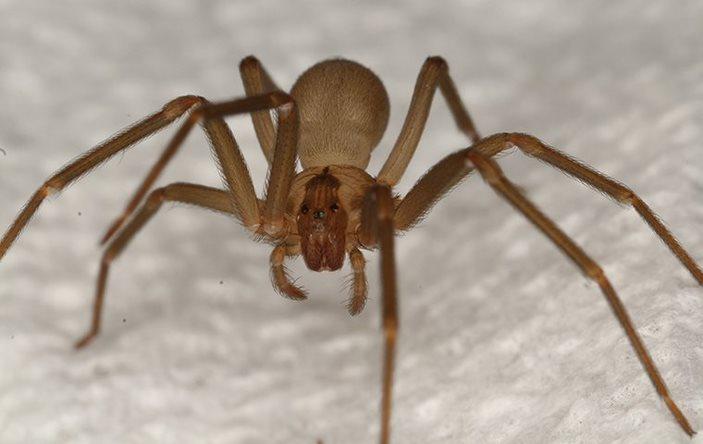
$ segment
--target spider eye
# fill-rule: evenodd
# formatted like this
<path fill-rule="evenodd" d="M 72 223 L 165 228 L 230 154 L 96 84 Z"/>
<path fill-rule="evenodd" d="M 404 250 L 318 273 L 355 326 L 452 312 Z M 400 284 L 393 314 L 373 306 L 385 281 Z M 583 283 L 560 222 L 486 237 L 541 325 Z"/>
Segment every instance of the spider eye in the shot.
<path fill-rule="evenodd" d="M 301 211 L 302 214 L 307 214 L 309 211 L 309 207 L 305 204 L 303 204 L 300 211 Z"/>
<path fill-rule="evenodd" d="M 336 203 L 335 203 L 331 205 L 330 208 L 333 212 L 335 212 L 339 210 L 339 205 Z"/>

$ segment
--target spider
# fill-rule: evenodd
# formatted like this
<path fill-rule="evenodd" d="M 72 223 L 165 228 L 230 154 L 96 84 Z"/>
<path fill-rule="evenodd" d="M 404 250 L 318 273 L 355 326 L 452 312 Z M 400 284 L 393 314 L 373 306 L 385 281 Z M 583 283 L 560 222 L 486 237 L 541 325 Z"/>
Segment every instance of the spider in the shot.
<path fill-rule="evenodd" d="M 404 124 L 387 160 L 375 178 L 366 171 L 371 153 L 381 139 L 389 118 L 389 99 L 381 80 L 369 69 L 353 61 L 338 59 L 325 60 L 304 71 L 288 94 L 279 88 L 255 56 L 243 58 L 239 67 L 247 97 L 213 103 L 192 94 L 169 101 L 163 108 L 88 151 L 46 180 L 28 202 L 0 242 L 0 260 L 47 196 L 54 194 L 111 157 L 133 145 L 185 115 L 185 119 L 120 216 L 113 223 L 101 240 L 106 246 L 101 260 L 90 330 L 74 345 L 82 349 L 98 335 L 109 267 L 166 200 L 180 202 L 232 215 L 258 240 L 272 244 L 270 267 L 274 288 L 284 296 L 296 300 L 306 299 L 306 293 L 290 279 L 284 264 L 287 257 L 302 255 L 306 266 L 313 271 L 340 270 L 347 255 L 354 273 L 347 308 L 351 316 L 363 311 L 367 296 L 363 250 L 379 249 L 382 287 L 382 327 L 384 342 L 380 418 L 380 443 L 390 443 L 391 405 L 398 322 L 394 234 L 411 230 L 438 200 L 475 169 L 492 188 L 539 229 L 600 288 L 657 391 L 684 432 L 693 437 L 695 432 L 670 396 L 662 378 L 620 300 L 601 267 L 507 179 L 493 157 L 512 146 L 609 195 L 618 202 L 632 206 L 699 283 L 703 285 L 703 271 L 643 201 L 630 189 L 551 147 L 529 134 L 503 133 L 481 137 L 460 98 L 445 61 L 440 57 L 428 57 L 420 70 Z M 394 194 L 393 187 L 402 177 L 419 143 L 437 88 L 442 92 L 459 130 L 467 136 L 471 145 L 444 158 L 430 169 L 403 198 Z M 224 190 L 190 183 L 175 183 L 150 191 L 154 183 L 194 127 L 200 124 L 209 139 L 226 186 Z M 233 115 L 250 113 L 257 137 L 270 168 L 265 198 L 257 198 L 245 161 L 224 118 Z M 298 158 L 303 171 L 295 172 Z"/>

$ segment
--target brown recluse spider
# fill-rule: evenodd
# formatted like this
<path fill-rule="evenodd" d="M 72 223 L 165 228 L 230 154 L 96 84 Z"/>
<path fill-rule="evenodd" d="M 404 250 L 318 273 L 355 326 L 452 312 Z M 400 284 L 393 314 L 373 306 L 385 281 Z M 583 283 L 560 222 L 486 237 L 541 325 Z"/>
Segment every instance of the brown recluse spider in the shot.
<path fill-rule="evenodd" d="M 273 245 L 270 264 L 274 287 L 284 296 L 298 301 L 306 298 L 305 292 L 291 281 L 284 265 L 285 258 L 302 254 L 307 267 L 314 271 L 339 270 L 347 254 L 354 273 L 347 308 L 352 316 L 364 309 L 367 291 L 362 250 L 380 249 L 382 290 L 382 328 L 384 336 L 380 443 L 390 443 L 391 404 L 398 316 L 393 235 L 411 229 L 443 195 L 474 170 L 501 196 L 526 217 L 599 286 L 661 398 L 686 434 L 693 436 L 695 432 L 670 396 L 664 381 L 602 268 L 507 179 L 493 157 L 512 146 L 603 192 L 620 203 L 632 206 L 701 285 L 703 271 L 650 209 L 632 190 L 525 133 L 503 133 L 480 137 L 456 90 L 444 59 L 430 56 L 421 67 L 405 122 L 389 156 L 376 178 L 366 172 L 370 155 L 385 131 L 389 114 L 389 100 L 382 82 L 372 71 L 355 62 L 339 59 L 323 61 L 303 72 L 288 94 L 276 86 L 257 58 L 249 56 L 239 65 L 247 97 L 213 103 L 194 95 L 183 96 L 167 103 L 163 108 L 97 146 L 53 175 L 36 191 L 0 242 L 0 260 L 47 196 L 56 193 L 98 165 L 187 114 L 185 120 L 122 213 L 101 240 L 108 243 L 101 260 L 91 327 L 75 347 L 85 347 L 99 333 L 105 286 L 110 264 L 166 201 L 182 202 L 232 215 L 258 239 Z M 469 138 L 471 145 L 444 158 L 426 173 L 403 198 L 394 194 L 392 189 L 402 177 L 422 135 L 436 89 L 440 88 L 458 127 Z M 190 183 L 174 183 L 147 193 L 193 128 L 201 124 L 211 144 L 226 186 L 223 190 Z M 223 117 L 251 112 L 256 135 L 270 167 L 265 199 L 257 198 L 247 167 L 233 135 Z M 296 173 L 297 158 L 304 169 Z"/>

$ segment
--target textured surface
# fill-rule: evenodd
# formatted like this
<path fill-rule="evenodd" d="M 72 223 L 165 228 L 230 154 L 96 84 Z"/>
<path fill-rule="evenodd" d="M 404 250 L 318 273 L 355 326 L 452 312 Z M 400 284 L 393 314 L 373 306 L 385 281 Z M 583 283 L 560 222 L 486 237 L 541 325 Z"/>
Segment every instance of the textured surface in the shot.
<path fill-rule="evenodd" d="M 6 226 L 43 178 L 96 142 L 181 93 L 197 93 L 216 99 L 242 94 L 235 64 L 248 53 L 257 54 L 280 84 L 290 86 L 299 72 L 319 59 L 341 55 L 361 61 L 380 74 L 390 93 L 392 110 L 389 129 L 369 168 L 376 172 L 399 130 L 418 69 L 427 55 L 444 54 L 483 134 L 510 129 L 530 132 L 630 185 L 658 212 L 699 262 L 703 260 L 703 5 L 700 1 L 654 2 L 626 0 L 619 2 L 446 2 L 441 10 L 429 2 L 298 2 L 301 9 L 291 9 L 292 2 L 129 2 L 96 4 L 87 1 L 31 2 L 0 0 L 0 149 L 0 225 Z M 377 255 L 369 254 L 371 301 L 364 314 L 351 320 L 344 310 L 343 273 L 314 275 L 297 262 L 292 267 L 312 293 L 305 304 L 283 300 L 271 290 L 267 268 L 268 247 L 251 242 L 240 226 L 221 216 L 181 207 L 157 215 L 112 270 L 103 334 L 89 349 L 75 353 L 70 344 L 86 329 L 100 252 L 95 243 L 167 139 L 167 132 L 150 139 L 49 201 L 0 265 L 0 443 L 142 443 L 146 442 L 281 443 L 369 443 L 377 439 L 380 368 Z M 548 242 L 476 177 L 471 178 L 441 203 L 421 226 L 398 241 L 402 319 L 394 419 L 394 443 L 520 442 L 689 443 L 657 396 L 596 286 L 588 283 Z M 501 160 L 508 174 L 603 266 L 625 302 L 676 399 L 697 430 L 703 427 L 703 291 L 629 208 L 624 209 L 539 163 L 516 154 Z M 418 153 L 399 188 L 403 192 L 435 161 L 463 145 L 443 104 L 437 102 Z M 201 134 L 196 134 L 162 181 L 184 180 L 220 184 Z M 259 189 L 263 188 L 266 167 L 248 118 L 232 122 Z"/>

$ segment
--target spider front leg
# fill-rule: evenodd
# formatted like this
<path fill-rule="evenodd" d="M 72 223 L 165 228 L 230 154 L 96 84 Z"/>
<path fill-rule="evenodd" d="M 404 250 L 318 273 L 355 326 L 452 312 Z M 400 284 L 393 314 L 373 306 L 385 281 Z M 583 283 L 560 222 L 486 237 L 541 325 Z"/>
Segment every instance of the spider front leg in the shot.
<path fill-rule="evenodd" d="M 174 158 L 181 146 L 184 138 L 174 137 L 145 177 L 120 215 L 110 225 L 101 239 L 100 243 L 104 244 L 120 229 L 138 207 L 157 179 L 170 161 Z M 254 56 L 248 56 L 240 62 L 240 72 L 247 96 L 254 97 L 277 91 L 282 92 L 275 84 L 261 64 Z M 252 118 L 257 136 L 268 163 L 272 165 L 275 149 L 275 128 L 268 110 L 252 111 Z M 204 101 L 200 100 L 198 104 L 202 105 Z"/>
<path fill-rule="evenodd" d="M 507 180 L 497 164 L 490 158 L 515 144 L 532 156 L 537 157 L 594 186 L 622 202 L 632 204 L 641 215 L 697 279 L 700 268 L 663 225 L 634 193 L 622 185 L 557 151 L 548 147 L 534 137 L 521 134 L 502 133 L 485 138 L 471 147 L 451 154 L 443 159 L 429 170 L 406 195 L 397 207 L 395 213 L 395 226 L 397 230 L 407 230 L 414 226 L 428 212 L 432 205 L 470 173 L 475 167 L 495 190 L 521 212 L 546 235 L 593 280 L 598 284 L 631 343 L 654 386 L 683 430 L 691 436 L 694 432 L 686 418 L 672 399 L 660 374 L 633 325 L 622 303 L 599 265 L 595 262 L 548 218 L 544 215 Z"/>
<path fill-rule="evenodd" d="M 173 138 L 171 145 L 177 145 L 183 142 L 191 129 L 202 119 L 205 131 L 211 143 L 228 187 L 231 211 L 249 230 L 276 238 L 285 229 L 284 208 L 287 195 L 294 172 L 298 125 L 298 118 L 294 102 L 286 93 L 274 93 L 213 104 L 203 101 L 201 106 L 194 110 Z M 263 216 L 259 214 L 259 206 L 247 168 L 233 135 L 221 116 L 272 108 L 279 108 L 279 131 L 274 158 L 277 163 L 271 168 Z M 84 347 L 96 336 L 99 331 L 106 281 L 110 263 L 124 248 L 136 233 L 153 215 L 165 200 L 175 200 L 215 209 L 222 209 L 221 199 L 223 191 L 217 190 L 219 194 L 214 197 L 213 192 L 196 194 L 180 186 L 173 189 L 166 188 L 154 191 L 143 207 L 105 250 L 101 264 L 97 287 L 91 328 L 87 335 L 77 343 L 77 347 Z"/>
<path fill-rule="evenodd" d="M 278 174 L 278 180 L 290 181 L 294 170 L 294 158 L 292 168 L 288 159 L 292 150 L 295 156 L 298 126 L 298 118 L 293 101 L 286 93 L 279 91 L 223 102 L 216 105 L 211 104 L 204 99 L 198 98 L 197 109 L 175 134 L 158 160 L 153 166 L 121 214 L 111 225 L 101 240 L 101 244 L 106 243 L 123 225 L 137 208 L 139 204 L 165 168 L 175 155 L 191 130 L 205 115 L 204 108 L 209 108 L 204 124 L 206 134 L 215 148 L 226 177 L 228 167 L 240 177 L 242 186 L 236 194 L 246 201 L 241 203 L 251 209 L 244 214 L 247 218 L 243 222 L 250 228 L 258 224 L 258 210 L 250 196 L 254 195 L 253 186 L 245 163 L 235 140 L 222 118 L 223 116 L 247 113 L 267 112 L 272 109 L 278 109 L 278 122 L 282 137 L 276 139 L 272 157 L 280 150 L 279 156 L 283 164 L 275 168 L 291 169 L 290 179 L 284 174 Z M 237 180 L 227 179 L 231 186 Z M 222 153 L 217 153 L 217 147 L 221 147 Z M 224 164 L 221 159 L 230 159 Z M 282 218 L 282 213 L 276 217 Z M 280 225 L 280 219 L 276 224 Z"/>
<path fill-rule="evenodd" d="M 399 326 L 397 300 L 397 289 L 394 244 L 394 237 L 395 233 L 393 220 L 394 204 L 390 187 L 378 184 L 371 187 L 365 197 L 362 210 L 362 218 L 359 239 L 366 246 L 378 246 L 380 250 L 380 261 L 382 288 L 382 326 L 384 337 L 381 413 L 381 425 L 380 444 L 386 444 L 390 443 L 390 427 L 392 403 L 392 393 L 395 357 L 396 340 Z"/>
<path fill-rule="evenodd" d="M 531 135 L 516 133 L 504 134 L 507 143 L 515 146 L 529 156 L 534 157 L 551 165 L 603 192 L 622 204 L 632 206 L 642 218 L 678 259 L 684 265 L 699 284 L 703 285 L 703 270 L 681 245 L 676 238 L 666 227 L 643 200 L 635 193 L 627 187 L 551 147 Z"/>
<path fill-rule="evenodd" d="M 601 267 L 593 260 L 515 187 L 504 175 L 498 164 L 478 151 L 468 150 L 467 158 L 479 171 L 483 178 L 493 189 L 526 217 L 582 270 L 586 276 L 597 283 L 626 334 L 639 359 L 646 371 L 657 391 L 683 430 L 691 437 L 695 434 L 687 419 L 670 396 L 664 381 L 645 346 L 634 327 L 630 318 L 624 306 L 609 281 Z"/>
<path fill-rule="evenodd" d="M 231 132 L 221 118 L 225 116 L 275 109 L 278 117 L 278 125 L 273 162 L 270 166 L 263 214 L 258 218 L 258 202 L 254 193 L 247 193 L 246 197 L 251 199 L 244 209 L 257 216 L 250 220 L 254 223 L 249 225 L 249 220 L 242 217 L 242 222 L 249 228 L 258 233 L 277 239 L 284 235 L 287 223 L 284 216 L 286 202 L 295 171 L 299 125 L 299 118 L 297 108 L 292 97 L 285 93 L 278 91 L 271 93 L 207 105 L 202 108 L 202 117 L 195 114 L 188 120 L 202 118 L 207 130 L 209 122 L 221 123 L 221 130 L 231 137 Z M 226 180 L 236 199 L 242 186 L 251 186 L 251 180 L 240 151 L 217 141 L 211 132 L 207 132 L 216 153 Z M 244 210 L 239 206 L 240 211 Z"/>
<path fill-rule="evenodd" d="M 551 147 L 530 135 L 518 133 L 499 133 L 483 139 L 471 148 L 451 154 L 434 166 L 422 177 L 405 197 L 396 211 L 396 229 L 407 230 L 416 224 L 432 206 L 439 199 L 472 170 L 462 162 L 466 154 L 472 149 L 487 157 L 492 157 L 511 147 L 515 146 L 527 155 L 538 159 L 555 167 L 604 193 L 619 202 L 633 207 L 642 218 L 684 266 L 699 284 L 703 285 L 703 270 L 642 199 L 634 192 L 625 186 L 586 165 Z"/>
<path fill-rule="evenodd" d="M 9 228 L 0 241 L 0 261 L 4 255 L 37 210 L 45 198 L 60 191 L 74 181 L 108 159 L 158 131 L 174 121 L 200 101 L 200 97 L 192 96 L 182 96 L 168 103 L 159 111 L 147 117 L 124 130 L 115 136 L 98 145 L 54 174 L 37 190 Z"/>

